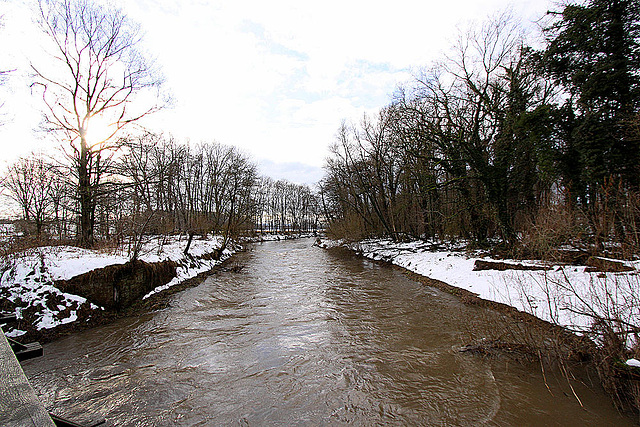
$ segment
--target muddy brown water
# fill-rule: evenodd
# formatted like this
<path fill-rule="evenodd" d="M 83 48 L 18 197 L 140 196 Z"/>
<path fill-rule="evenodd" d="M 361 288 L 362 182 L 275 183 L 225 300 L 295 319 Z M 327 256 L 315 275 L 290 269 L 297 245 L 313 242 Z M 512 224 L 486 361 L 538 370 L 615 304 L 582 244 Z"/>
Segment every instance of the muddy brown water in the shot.
<path fill-rule="evenodd" d="M 238 272 L 219 271 L 197 286 L 173 296 L 170 308 L 78 333 L 46 345 L 44 357 L 25 362 L 23 368 L 47 406 L 62 415 L 81 420 L 89 414 L 100 414 L 114 426 L 294 425 L 632 425 L 629 420 L 619 415 L 605 396 L 595 388 L 575 380 L 573 385 L 585 408 L 579 405 L 562 374 L 547 371 L 547 389 L 539 366 L 517 363 L 507 358 L 483 358 L 458 351 L 487 316 L 485 309 L 466 306 L 453 296 L 410 280 L 396 269 L 370 262 L 341 249 L 323 250 L 312 246 L 313 239 L 265 243 L 237 256 L 233 262 L 245 267 Z"/>

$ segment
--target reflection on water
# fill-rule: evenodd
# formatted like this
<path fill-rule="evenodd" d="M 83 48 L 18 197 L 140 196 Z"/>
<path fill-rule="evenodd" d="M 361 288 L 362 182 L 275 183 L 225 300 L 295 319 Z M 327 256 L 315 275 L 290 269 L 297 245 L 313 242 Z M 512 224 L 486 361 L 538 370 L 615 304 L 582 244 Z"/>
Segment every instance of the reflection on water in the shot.
<path fill-rule="evenodd" d="M 168 309 L 80 333 L 45 346 L 45 357 L 24 363 L 26 373 L 48 406 L 69 417 L 81 418 L 88 413 L 101 414 L 113 424 L 127 426 L 178 425 L 388 425 L 488 425 L 557 424 L 623 425 L 630 423 L 615 412 L 606 398 L 575 384 L 587 409 L 582 409 L 571 395 L 563 377 L 548 373 L 551 396 L 536 368 L 502 361 L 497 362 L 458 352 L 470 328 L 480 328 L 490 314 L 478 308 L 465 306 L 450 295 L 411 281 L 397 271 L 356 257 L 339 249 L 328 251 L 312 247 L 312 239 L 296 241 L 263 243 L 236 258 L 246 267 L 239 272 L 217 272 L 200 285 L 176 295 Z"/>

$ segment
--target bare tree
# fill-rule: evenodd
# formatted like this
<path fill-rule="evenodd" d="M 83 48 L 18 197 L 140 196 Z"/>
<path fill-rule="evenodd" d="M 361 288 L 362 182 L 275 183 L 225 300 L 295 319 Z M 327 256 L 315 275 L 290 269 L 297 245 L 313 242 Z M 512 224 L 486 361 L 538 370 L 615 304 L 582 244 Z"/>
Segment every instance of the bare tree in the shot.
<path fill-rule="evenodd" d="M 47 163 L 43 157 L 20 158 L 10 166 L 3 185 L 9 190 L 8 196 L 20 206 L 23 218 L 27 226 L 35 226 L 35 234 L 37 238 L 41 237 L 44 225 L 55 210 L 53 192 L 56 181 L 52 165 Z"/>
<path fill-rule="evenodd" d="M 159 92 L 162 82 L 155 68 L 139 50 L 141 38 L 139 27 L 128 19 L 120 10 L 104 7 L 87 0 L 39 0 L 41 27 L 46 36 L 53 44 L 52 60 L 42 64 L 31 64 L 35 75 L 35 86 L 40 88 L 45 106 L 44 113 L 45 125 L 62 136 L 69 143 L 64 152 L 72 159 L 77 175 L 77 194 L 80 212 L 79 244 L 87 247 L 93 244 L 96 201 L 100 194 L 105 162 L 117 147 L 115 136 L 126 127 L 163 107 L 164 103 Z M 153 93 L 152 102 L 148 96 L 142 99 L 141 94 Z"/>

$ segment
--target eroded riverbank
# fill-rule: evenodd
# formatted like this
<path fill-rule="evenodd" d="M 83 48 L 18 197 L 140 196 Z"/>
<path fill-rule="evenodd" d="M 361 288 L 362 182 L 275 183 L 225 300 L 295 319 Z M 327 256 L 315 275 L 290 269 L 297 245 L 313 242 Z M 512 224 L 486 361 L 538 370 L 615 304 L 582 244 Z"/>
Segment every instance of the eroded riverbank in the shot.
<path fill-rule="evenodd" d="M 26 373 L 49 407 L 75 419 L 87 413 L 99 413 L 115 425 L 236 425 L 289 425 L 392 424 L 403 425 L 452 424 L 574 424 L 605 425 L 630 423 L 616 412 L 605 396 L 577 381 L 573 385 L 587 409 L 580 408 L 561 375 L 548 371 L 546 386 L 538 365 L 506 358 L 484 358 L 459 352 L 459 348 L 491 327 L 496 320 L 491 310 L 462 304 L 458 298 L 408 278 L 396 270 L 355 256 L 344 249 L 323 250 L 312 246 L 313 239 L 257 244 L 253 250 L 235 255 L 235 263 L 243 268 L 220 270 L 199 285 L 174 295 L 166 308 L 134 318 L 118 319 L 115 323 L 82 332 L 45 345 L 45 357 L 24 363 Z"/>

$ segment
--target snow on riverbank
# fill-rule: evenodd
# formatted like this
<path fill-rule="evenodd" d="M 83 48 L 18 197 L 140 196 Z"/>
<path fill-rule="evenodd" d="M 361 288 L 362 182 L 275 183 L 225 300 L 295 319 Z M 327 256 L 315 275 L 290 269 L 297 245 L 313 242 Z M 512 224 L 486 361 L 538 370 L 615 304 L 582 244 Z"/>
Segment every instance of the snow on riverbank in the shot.
<path fill-rule="evenodd" d="M 199 259 L 198 257 L 212 252 L 222 244 L 222 237 L 210 239 L 194 240 L 189 251 L 192 256 L 186 263 L 183 259 L 182 251 L 184 248 L 184 242 L 171 245 L 171 244 L 163 246 L 163 251 L 169 255 L 169 258 L 156 257 L 151 261 L 148 253 L 146 257 L 141 257 L 142 261 L 153 262 L 169 259 L 179 263 L 177 276 L 167 284 L 156 288 L 142 298 L 145 299 L 156 293 L 160 292 L 193 277 L 199 274 L 210 270 L 216 265 L 230 257 L 234 253 L 241 248 L 239 245 L 229 244 L 227 249 L 224 250 L 219 260 L 213 260 Z M 307 237 L 311 237 L 312 233 L 302 234 L 282 234 L 264 233 L 255 237 L 242 238 L 242 243 L 253 243 L 271 241 L 277 241 Z M 154 250 L 150 250 L 152 255 Z"/>
<path fill-rule="evenodd" d="M 178 262 L 177 276 L 168 283 L 164 285 L 157 287 L 143 297 L 144 300 L 152 295 L 165 290 L 182 282 L 210 270 L 218 264 L 229 258 L 234 253 L 241 247 L 231 243 L 222 253 L 218 260 L 212 259 L 204 259 L 199 257 L 213 252 L 222 245 L 222 238 L 212 238 L 214 239 L 193 240 L 189 251 L 190 257 L 185 258 L 180 249 L 184 250 L 184 241 L 182 246 L 172 247 L 167 251 L 171 256 L 167 259 Z M 151 262 L 144 258 L 140 259 Z"/>
<path fill-rule="evenodd" d="M 19 320 L 27 317 L 34 319 L 32 327 L 37 330 L 50 329 L 57 326 L 77 321 L 79 312 L 83 312 L 85 319 L 92 311 L 100 308 L 80 296 L 63 292 L 54 286 L 55 281 L 66 280 L 84 273 L 111 265 L 126 263 L 130 258 L 130 248 L 126 246 L 111 249 L 91 250 L 68 246 L 46 246 L 31 249 L 19 254 L 15 254 L 0 260 L 0 310 L 14 310 Z M 198 258 L 213 252 L 222 245 L 222 237 L 214 237 L 203 239 L 196 238 L 192 241 L 188 257 L 183 254 L 187 241 L 185 236 L 161 236 L 148 238 L 144 243 L 140 252 L 139 259 L 150 263 L 170 260 L 178 263 L 177 276 L 166 285 L 155 289 L 149 295 L 160 291 L 209 270 L 233 254 L 240 247 L 233 245 L 224 250 L 219 260 Z M 7 335 L 13 337 L 22 335 L 27 332 L 22 329 L 13 329 L 9 325 Z"/>
<path fill-rule="evenodd" d="M 356 244 L 345 245 L 370 259 L 387 261 L 424 276 L 473 292 L 481 298 L 506 304 L 550 322 L 564 326 L 577 333 L 587 333 L 597 317 L 608 319 L 617 318 L 630 325 L 637 325 L 640 321 L 640 277 L 638 273 L 640 262 L 624 262 L 626 266 L 634 267 L 633 271 L 620 273 L 606 272 L 587 272 L 587 266 L 553 265 L 538 261 L 527 261 L 499 260 L 503 262 L 544 268 L 547 270 L 489 270 L 473 271 L 476 260 L 494 261 L 478 253 L 466 253 L 457 248 L 444 248 L 440 245 L 421 242 L 398 243 L 387 240 L 367 240 Z M 628 346 L 633 346 L 634 342 L 628 342 Z"/>

